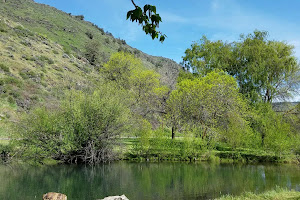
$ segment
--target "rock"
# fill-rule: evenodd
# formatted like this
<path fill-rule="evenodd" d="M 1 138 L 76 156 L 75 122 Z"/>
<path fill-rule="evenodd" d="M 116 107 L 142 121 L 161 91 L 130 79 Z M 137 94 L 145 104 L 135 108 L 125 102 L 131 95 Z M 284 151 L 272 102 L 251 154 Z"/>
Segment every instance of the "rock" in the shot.
<path fill-rule="evenodd" d="M 103 199 L 101 200 L 130 200 L 124 195 L 120 195 L 122 196 L 112 196 L 106 197 Z"/>
<path fill-rule="evenodd" d="M 42 43 L 48 46 L 50 44 L 45 40 L 43 41 L 42 42 Z"/>
<path fill-rule="evenodd" d="M 10 46 L 7 46 L 6 49 L 10 51 L 15 52 L 15 51 L 14 47 Z"/>
<path fill-rule="evenodd" d="M 67 200 L 67 196 L 65 194 L 50 192 L 48 193 L 43 195 L 43 200 Z"/>
<path fill-rule="evenodd" d="M 65 54 L 63 54 L 62 57 L 65 58 L 70 59 L 69 55 Z"/>
<path fill-rule="evenodd" d="M 84 57 L 82 57 L 81 60 L 82 61 L 85 63 L 89 64 L 89 61 Z"/>

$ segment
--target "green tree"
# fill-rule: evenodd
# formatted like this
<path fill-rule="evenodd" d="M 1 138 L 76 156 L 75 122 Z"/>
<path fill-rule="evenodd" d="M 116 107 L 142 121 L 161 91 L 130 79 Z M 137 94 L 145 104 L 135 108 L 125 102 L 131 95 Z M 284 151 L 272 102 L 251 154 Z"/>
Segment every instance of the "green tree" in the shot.
<path fill-rule="evenodd" d="M 100 45 L 99 41 L 95 40 L 92 40 L 88 41 L 85 45 L 85 56 L 88 61 L 93 65 L 97 64 L 99 62 L 100 52 Z"/>
<path fill-rule="evenodd" d="M 192 129 L 196 126 L 201 127 L 202 131 L 197 134 L 203 138 L 207 137 L 209 132 L 212 134 L 214 129 L 227 129 L 229 124 L 229 118 L 242 118 L 246 111 L 247 104 L 239 93 L 237 84 L 234 78 L 221 71 L 212 71 L 202 78 L 198 78 L 193 80 L 189 79 L 183 80 L 178 84 L 176 90 L 173 90 L 168 101 L 168 118 L 172 128 L 172 139 L 175 135 L 175 131 L 179 128 L 184 129 Z"/>
<path fill-rule="evenodd" d="M 260 103 L 255 105 L 254 110 L 253 108 L 252 116 L 249 120 L 254 131 L 256 131 L 260 136 L 260 146 L 267 150 L 270 150 L 277 153 L 283 153 L 291 151 L 291 149 L 295 147 L 299 139 L 299 135 L 292 131 L 291 125 L 288 121 L 285 116 L 280 113 L 277 113 L 273 110 L 271 105 L 267 103 Z"/>
<path fill-rule="evenodd" d="M 130 88 L 129 82 L 134 70 L 143 68 L 142 62 L 138 59 L 133 56 L 132 54 L 124 52 L 121 52 L 123 51 L 112 54 L 109 60 L 103 67 L 101 71 L 101 72 L 105 79 L 110 80 L 108 81 L 116 82 L 120 87 L 128 89 Z"/>
<path fill-rule="evenodd" d="M 133 71 L 132 75 L 130 77 L 130 93 L 134 101 L 133 104 L 133 110 L 137 113 L 144 117 L 150 117 L 149 120 L 154 120 L 153 118 L 155 114 L 162 115 L 165 111 L 165 99 L 167 98 L 167 94 L 169 90 L 166 86 L 162 86 L 159 79 L 161 75 L 152 70 L 142 70 L 138 69 Z"/>
<path fill-rule="evenodd" d="M 160 84 L 160 75 L 156 72 L 152 70 L 147 70 L 142 64 L 141 60 L 135 57 L 131 54 L 123 52 L 117 52 L 111 56 L 110 60 L 105 64 L 101 72 L 106 80 L 117 83 L 118 86 L 128 91 L 129 96 L 130 94 L 131 100 L 130 107 L 134 114 L 148 119 L 152 124 L 157 123 L 158 119 L 164 111 L 165 101 L 168 90 L 168 88 Z"/>
<path fill-rule="evenodd" d="M 254 102 L 258 101 L 271 102 L 275 99 L 283 99 L 291 97 L 298 92 L 300 81 L 300 68 L 296 58 L 293 55 L 294 47 L 284 42 L 274 41 L 267 40 L 268 32 L 254 31 L 254 33 L 246 36 L 241 35 L 240 41 L 229 43 L 221 41 L 211 41 L 204 37 L 197 43 L 192 44 L 190 48 L 186 50 L 183 59 L 184 66 L 187 70 L 191 69 L 200 76 L 204 76 L 211 71 L 215 69 L 220 69 L 226 71 L 237 79 L 241 92 Z"/>

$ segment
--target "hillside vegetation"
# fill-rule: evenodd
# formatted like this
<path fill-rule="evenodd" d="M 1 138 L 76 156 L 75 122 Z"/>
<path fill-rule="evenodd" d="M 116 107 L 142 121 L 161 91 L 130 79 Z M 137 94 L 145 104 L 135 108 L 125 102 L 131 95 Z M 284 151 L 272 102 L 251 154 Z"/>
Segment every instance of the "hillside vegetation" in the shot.
<path fill-rule="evenodd" d="M 30 110 L 33 106 L 42 105 L 49 107 L 55 107 L 62 96 L 63 90 L 73 88 L 82 90 L 95 87 L 95 82 L 98 82 L 101 77 L 99 70 L 109 59 L 111 54 L 115 52 L 122 51 L 134 54 L 136 57 L 141 59 L 145 68 L 155 70 L 161 75 L 160 80 L 161 82 L 171 88 L 174 87 L 179 71 L 180 66 L 170 59 L 151 56 L 144 53 L 127 45 L 125 41 L 119 38 L 115 38 L 109 33 L 90 22 L 84 21 L 83 16 L 73 16 L 46 5 L 38 4 L 30 0 L 10 0 L 5 3 L 1 0 L 0 5 L 0 96 L 1 100 L 0 107 L 0 114 L 1 120 L 8 119 L 12 121 L 16 120 L 16 112 L 20 111 L 22 112 Z M 97 43 L 97 49 L 92 49 L 96 61 L 92 63 L 87 52 L 93 43 Z M 8 137 L 7 132 L 3 130 L 5 126 L 3 123 L 0 129 L 0 137 Z"/>
<path fill-rule="evenodd" d="M 5 161 L 9 158 L 18 158 L 36 163 L 50 163 L 54 162 L 73 163 L 88 163 L 92 164 L 119 159 L 146 160 L 178 160 L 187 161 L 200 160 L 232 162 L 279 162 L 283 161 L 300 162 L 300 128 L 300 104 L 293 104 L 281 112 L 275 112 L 272 104 L 272 100 L 289 98 L 299 90 L 300 71 L 299 63 L 293 55 L 293 47 L 283 42 L 267 40 L 267 32 L 256 31 L 246 36 L 242 36 L 240 41 L 228 44 L 221 41 L 210 41 L 205 37 L 185 51 L 183 67 L 166 58 L 150 56 L 127 45 L 124 40 L 117 38 L 92 23 L 84 21 L 84 15 L 74 16 L 45 5 L 38 4 L 28 0 L 9 0 L 0 4 L 0 137 L 13 140 L 0 140 L 0 155 Z"/>

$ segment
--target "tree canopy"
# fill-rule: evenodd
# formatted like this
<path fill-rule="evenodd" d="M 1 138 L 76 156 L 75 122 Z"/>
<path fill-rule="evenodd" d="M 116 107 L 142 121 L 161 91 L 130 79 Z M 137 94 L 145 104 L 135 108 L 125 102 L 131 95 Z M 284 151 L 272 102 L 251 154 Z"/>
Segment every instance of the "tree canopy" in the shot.
<path fill-rule="evenodd" d="M 299 87 L 300 73 L 300 68 L 296 58 L 293 54 L 294 48 L 293 46 L 281 41 L 267 40 L 268 33 L 263 31 L 253 31 L 255 32 L 246 36 L 241 35 L 240 40 L 230 43 L 219 40 L 217 41 L 210 41 L 205 36 L 198 42 L 193 43 L 190 48 L 186 50 L 183 59 L 184 68 L 200 75 L 203 76 L 215 69 L 221 69 L 227 72 L 236 78 L 241 92 L 254 102 L 258 101 L 271 102 L 275 99 L 285 99 L 290 97 L 297 93 Z"/>

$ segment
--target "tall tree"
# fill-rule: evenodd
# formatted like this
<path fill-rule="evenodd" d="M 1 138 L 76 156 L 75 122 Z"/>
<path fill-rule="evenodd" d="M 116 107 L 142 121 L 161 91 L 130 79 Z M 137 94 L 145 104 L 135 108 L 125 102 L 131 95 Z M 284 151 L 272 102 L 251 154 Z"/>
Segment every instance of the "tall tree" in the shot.
<path fill-rule="evenodd" d="M 187 49 L 183 58 L 183 62 L 185 69 L 189 70 L 190 69 L 202 76 L 215 69 L 222 69 L 237 79 L 241 92 L 254 102 L 258 101 L 271 102 L 275 99 L 284 99 L 292 96 L 299 91 L 300 77 L 300 68 L 296 58 L 293 54 L 294 47 L 284 42 L 269 40 L 267 38 L 269 33 L 261 31 L 254 31 L 254 33 L 246 36 L 241 35 L 240 40 L 236 42 L 230 43 L 220 41 L 211 41 L 204 37 L 199 41 L 191 45 L 191 48 Z"/>
<path fill-rule="evenodd" d="M 100 71 L 106 80 L 114 82 L 121 88 L 126 89 L 131 98 L 131 105 L 130 107 L 134 114 L 143 118 L 147 118 L 153 124 L 157 124 L 158 118 L 165 112 L 164 109 L 166 96 L 168 92 L 168 88 L 160 84 L 160 75 L 156 72 L 152 70 L 147 70 L 143 65 L 140 59 L 136 58 L 132 54 L 121 52 L 117 52 L 112 55 L 110 59 L 103 67 Z"/>
<path fill-rule="evenodd" d="M 168 101 L 168 118 L 173 130 L 172 135 L 173 139 L 175 136 L 175 131 L 179 128 L 192 128 L 195 126 L 201 127 L 202 131 L 201 135 L 203 138 L 207 136 L 208 132 L 214 128 L 218 128 L 227 129 L 229 124 L 229 118 L 233 117 L 236 119 L 241 118 L 246 108 L 246 103 L 238 92 L 238 87 L 234 78 L 221 71 L 214 71 L 207 74 L 207 76 L 200 78 L 195 78 L 194 80 L 188 79 L 183 80 L 177 85 L 177 89 L 173 90 Z"/>

